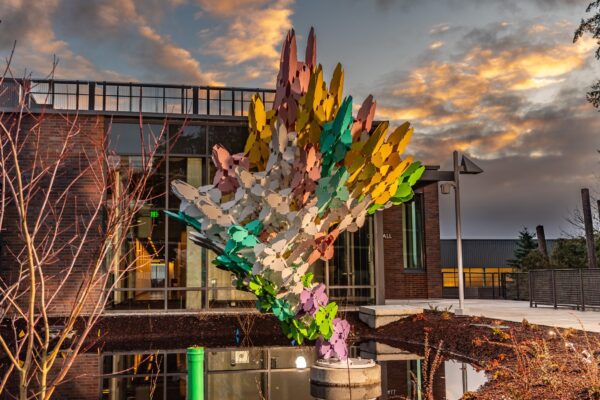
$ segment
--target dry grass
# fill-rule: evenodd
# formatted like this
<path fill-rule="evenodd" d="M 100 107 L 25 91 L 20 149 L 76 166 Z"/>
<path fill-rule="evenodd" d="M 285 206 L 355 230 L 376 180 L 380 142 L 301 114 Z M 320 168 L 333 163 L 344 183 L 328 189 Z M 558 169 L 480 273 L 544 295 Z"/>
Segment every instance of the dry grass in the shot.
<path fill-rule="evenodd" d="M 489 345 L 501 346 L 507 349 L 507 354 L 502 353 L 496 358 L 487 363 L 486 368 L 491 374 L 491 379 L 500 381 L 498 385 L 494 385 L 508 398 L 516 400 L 522 400 L 540 398 L 540 393 L 545 393 L 544 398 L 569 399 L 600 399 L 600 369 L 599 365 L 600 345 L 598 338 L 590 338 L 584 331 L 582 334 L 573 329 L 558 330 L 553 328 L 544 335 L 540 333 L 540 338 L 519 341 L 512 330 L 506 334 L 508 338 L 503 338 L 499 341 L 488 341 Z M 576 343 L 569 340 L 575 337 L 578 333 L 585 338 Z"/>
<path fill-rule="evenodd" d="M 421 365 L 421 374 L 422 378 L 421 387 L 419 385 L 417 377 L 411 371 L 411 381 L 412 389 L 410 398 L 402 397 L 407 400 L 415 400 L 419 399 L 428 400 L 435 400 L 434 395 L 434 382 L 438 371 L 444 360 L 442 353 L 444 344 L 441 340 L 435 349 L 429 344 L 429 335 L 426 331 L 424 341 L 424 350 L 423 361 Z"/>

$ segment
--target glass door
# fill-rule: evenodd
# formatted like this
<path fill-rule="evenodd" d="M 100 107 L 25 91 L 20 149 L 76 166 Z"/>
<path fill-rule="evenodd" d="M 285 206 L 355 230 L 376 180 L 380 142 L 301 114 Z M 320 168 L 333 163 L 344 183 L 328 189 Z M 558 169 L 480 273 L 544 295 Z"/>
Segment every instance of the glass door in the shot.
<path fill-rule="evenodd" d="M 362 228 L 353 233 L 345 232 L 334 242 L 334 256 L 326 264 L 330 299 L 337 301 L 339 305 L 349 305 L 372 304 L 375 300 L 374 246 L 373 242 L 374 232 L 374 219 L 369 217 Z"/>

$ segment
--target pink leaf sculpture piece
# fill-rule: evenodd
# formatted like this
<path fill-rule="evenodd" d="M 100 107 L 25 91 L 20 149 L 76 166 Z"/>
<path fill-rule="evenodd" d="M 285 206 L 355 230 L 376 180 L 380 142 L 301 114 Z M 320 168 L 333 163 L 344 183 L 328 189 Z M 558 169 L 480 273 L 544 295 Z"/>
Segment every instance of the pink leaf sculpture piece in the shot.
<path fill-rule="evenodd" d="M 319 356 L 323 357 L 324 359 L 328 359 L 334 356 L 341 360 L 345 360 L 348 356 L 347 343 L 347 339 L 350 332 L 350 325 L 347 321 L 340 318 L 335 318 L 333 321 L 334 331 L 329 341 L 319 339 L 316 344 Z"/>
<path fill-rule="evenodd" d="M 242 153 L 231 155 L 223 146 L 216 144 L 213 148 L 212 153 L 212 157 L 214 164 L 217 168 L 214 179 L 213 184 L 220 190 L 222 194 L 226 194 L 234 192 L 239 185 L 237 177 L 234 170 L 235 166 L 240 166 L 245 169 L 249 169 L 249 159 Z"/>
<path fill-rule="evenodd" d="M 319 284 L 311 289 L 305 288 L 300 296 L 300 302 L 301 302 L 303 311 L 310 314 L 313 317 L 320 308 L 328 304 L 328 297 L 326 293 L 326 288 L 324 284 Z"/>

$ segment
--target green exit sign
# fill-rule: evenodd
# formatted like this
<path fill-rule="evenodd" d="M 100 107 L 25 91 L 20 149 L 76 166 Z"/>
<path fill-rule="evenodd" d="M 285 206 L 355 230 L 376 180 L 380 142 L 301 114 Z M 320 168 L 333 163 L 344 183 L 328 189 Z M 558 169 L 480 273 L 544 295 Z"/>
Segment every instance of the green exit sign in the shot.
<path fill-rule="evenodd" d="M 158 218 L 159 216 L 159 211 L 157 210 L 151 210 L 150 213 L 150 218 Z"/>

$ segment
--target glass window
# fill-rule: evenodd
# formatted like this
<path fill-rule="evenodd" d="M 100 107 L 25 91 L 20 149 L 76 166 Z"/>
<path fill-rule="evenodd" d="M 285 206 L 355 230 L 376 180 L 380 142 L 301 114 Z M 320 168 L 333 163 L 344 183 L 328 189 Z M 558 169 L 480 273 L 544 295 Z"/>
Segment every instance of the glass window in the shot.
<path fill-rule="evenodd" d="M 165 370 L 164 359 L 164 354 L 157 353 L 155 354 L 150 353 L 144 354 L 123 354 L 107 355 L 103 356 L 102 362 L 104 378 L 102 381 L 102 399 L 117 399 L 121 400 L 138 399 L 146 399 L 150 398 L 157 399 L 185 398 L 185 386 L 184 388 L 183 397 L 177 397 L 170 395 L 165 398 L 165 379 L 164 375 Z M 174 394 L 178 392 L 174 387 L 173 390 Z"/>
<path fill-rule="evenodd" d="M 237 126 L 233 125 L 207 125 L 209 150 L 212 151 L 213 146 L 216 144 L 220 144 L 232 154 L 243 152 L 248 135 L 248 127 L 244 125 Z"/>
<path fill-rule="evenodd" d="M 168 219 L 168 253 L 167 268 L 168 272 L 167 287 L 172 288 L 197 288 L 191 291 L 179 290 L 169 290 L 168 295 L 168 308 L 177 309 L 202 309 L 206 302 L 204 293 L 201 289 L 205 287 L 206 275 L 206 250 L 191 241 L 190 236 L 192 229 L 174 219 Z M 175 156 L 169 156 L 169 182 L 178 179 L 197 187 L 203 185 L 205 165 L 208 158 Z M 170 191 L 169 196 L 169 208 L 173 211 L 177 211 L 181 201 Z"/>
<path fill-rule="evenodd" d="M 270 391 L 270 395 L 269 399 L 273 400 L 296 399 L 312 399 L 310 391 L 310 368 L 305 368 L 305 369 L 293 371 L 271 371 Z"/>
<path fill-rule="evenodd" d="M 148 182 L 148 201 L 141 206 L 135 220 L 129 230 L 121 248 L 117 249 L 115 256 L 121 260 L 118 271 L 114 271 L 116 276 L 121 278 L 117 283 L 112 297 L 114 309 L 155 309 L 164 307 L 164 292 L 158 289 L 164 288 L 166 278 L 165 253 L 165 242 L 166 216 L 161 212 L 165 207 L 165 181 L 166 171 L 164 163 L 158 165 L 154 174 Z M 118 166 L 113 172 L 113 178 L 120 183 L 118 190 L 126 192 L 128 184 L 134 184 L 141 164 L 141 158 L 137 156 L 118 156 Z"/>
<path fill-rule="evenodd" d="M 165 398 L 169 400 L 187 400 L 187 375 L 174 375 L 165 377 L 166 394 Z"/>
<path fill-rule="evenodd" d="M 205 352 L 206 363 L 209 372 L 219 372 L 232 371 L 266 369 L 266 364 L 267 360 L 266 355 L 266 350 L 259 348 L 240 348 L 235 350 L 223 350 L 209 351 Z"/>
<path fill-rule="evenodd" d="M 187 361 L 186 350 L 182 351 L 174 352 L 167 352 L 166 357 L 167 369 L 169 373 L 187 373 Z"/>
<path fill-rule="evenodd" d="M 262 399 L 266 398 L 268 391 L 268 377 L 266 372 L 249 372 L 231 373 L 209 373 L 206 380 L 207 384 L 207 400 L 222 400 L 245 399 Z"/>
<path fill-rule="evenodd" d="M 181 180 L 195 187 L 203 186 L 204 159 L 199 157 L 188 157 L 170 156 L 168 161 L 169 169 L 169 175 L 167 185 L 169 203 L 168 208 L 172 210 L 178 210 L 180 205 L 180 199 L 171 191 L 170 183 L 174 180 Z"/>
<path fill-rule="evenodd" d="M 157 288 L 163 288 L 165 284 L 166 270 L 164 255 L 165 239 L 165 216 L 161 215 L 156 218 L 152 218 L 152 210 L 145 206 L 138 215 L 137 224 L 131 227 L 122 250 L 125 253 L 121 255 L 122 260 L 120 268 L 122 278 L 118 283 L 118 288 L 144 289 Z M 131 302 L 139 302 L 142 308 L 160 308 L 164 306 L 163 302 L 164 296 L 162 292 L 154 290 L 140 290 L 133 292 L 115 292 L 115 303 L 120 303 L 128 309 Z"/>
<path fill-rule="evenodd" d="M 413 200 L 402 205 L 403 209 L 402 217 L 403 221 L 403 235 L 404 265 L 405 269 L 409 269 L 413 270 L 424 269 L 423 250 L 424 237 L 423 220 L 423 195 L 420 193 L 415 193 Z"/>
<path fill-rule="evenodd" d="M 174 154 L 208 155 L 207 150 L 206 125 L 190 125 L 185 127 L 177 126 L 172 126 L 170 134 L 171 140 L 173 143 L 169 153 Z"/>
<path fill-rule="evenodd" d="M 162 124 L 143 124 L 143 128 L 141 131 L 138 123 L 113 123 L 107 125 L 107 131 L 109 135 L 109 149 L 119 155 L 137 155 L 142 154 L 142 148 L 145 154 L 155 147 L 164 127 Z M 161 154 L 165 153 L 165 140 L 159 146 L 157 153 Z M 163 139 L 166 138 L 166 134 L 163 134 Z"/>
<path fill-rule="evenodd" d="M 208 269 L 208 292 L 207 294 L 210 308 L 254 308 L 256 303 L 256 297 L 253 293 L 237 290 L 233 284 L 234 274 L 228 271 L 217 268 L 213 265 L 213 260 L 217 257 L 214 252 L 208 250 L 208 265 L 211 265 Z"/>
<path fill-rule="evenodd" d="M 147 375 L 138 377 L 114 378 L 103 379 L 102 399 L 111 400 L 136 400 L 151 399 L 161 400 L 165 399 L 164 394 L 164 377 L 160 376 L 155 376 Z"/>
<path fill-rule="evenodd" d="M 207 265 L 206 250 L 191 241 L 190 236 L 191 228 L 184 225 L 177 220 L 171 219 L 169 223 L 168 268 L 168 288 L 195 288 L 196 290 L 187 291 L 185 290 L 171 290 L 168 294 L 169 298 L 168 307 L 175 309 L 199 309 L 203 308 L 206 300 L 201 289 L 205 287 Z"/>
<path fill-rule="evenodd" d="M 270 367 L 272 370 L 279 369 L 293 369 L 297 368 L 299 358 L 303 358 L 307 365 L 309 366 L 313 364 L 317 357 L 313 347 L 295 347 L 291 348 L 287 347 L 274 347 L 270 349 Z"/>
<path fill-rule="evenodd" d="M 244 124 L 189 125 L 182 128 L 180 123 L 169 126 L 170 146 L 160 147 L 166 157 L 158 157 L 154 164 L 155 172 L 149 180 L 148 187 L 151 199 L 143 206 L 136 219 L 136 223 L 127 234 L 126 244 L 118 251 L 127 255 L 120 272 L 127 270 L 112 296 L 114 309 L 181 309 L 194 310 L 210 308 L 254 308 L 256 299 L 253 294 L 236 290 L 232 283 L 233 274 L 219 269 L 212 264 L 215 257 L 214 253 L 195 244 L 190 239 L 192 229 L 173 219 L 167 218 L 163 210 L 179 210 L 180 200 L 170 191 L 170 182 L 179 179 L 197 187 L 213 182 L 215 169 L 210 158 L 212 146 L 220 144 L 233 154 L 242 152 L 248 135 L 248 127 Z M 375 296 L 375 278 L 373 258 L 373 220 L 369 218 L 365 226 L 355 233 L 343 233 L 336 242 L 334 258 L 327 263 L 320 260 L 309 269 L 315 274 L 315 281 L 328 283 L 331 288 L 330 296 L 344 305 L 373 303 Z M 164 127 L 160 124 L 144 124 L 141 134 L 138 122 L 122 123 L 109 125 L 111 149 L 117 153 L 113 156 L 118 171 L 140 170 L 142 163 L 142 142 L 149 143 Z M 117 177 L 125 182 L 127 177 Z M 120 190 L 128 190 L 124 185 Z"/>
<path fill-rule="evenodd" d="M 226 400 L 244 398 L 256 398 L 276 400 L 293 398 L 310 399 L 310 366 L 315 362 L 316 354 L 313 347 L 272 347 L 268 348 L 244 347 L 233 349 L 214 348 L 205 350 L 205 367 L 204 371 L 205 395 L 207 399 Z M 99 356 L 102 375 L 101 399 L 146 399 L 150 398 L 185 399 L 187 383 L 186 350 L 165 351 L 159 350 L 154 352 L 103 354 Z M 351 357 L 359 356 L 358 347 L 349 348 Z M 300 361 L 308 367 L 297 367 Z"/>

